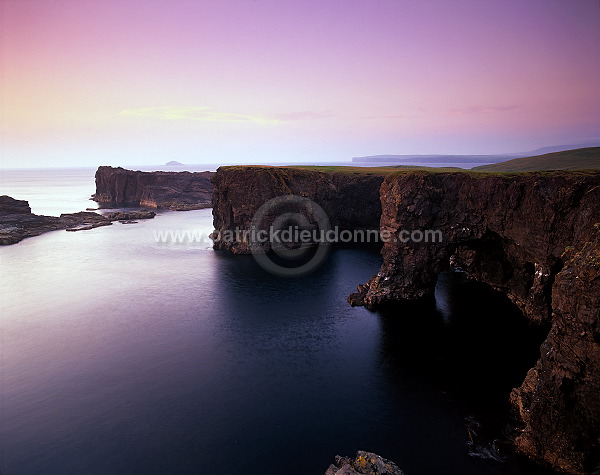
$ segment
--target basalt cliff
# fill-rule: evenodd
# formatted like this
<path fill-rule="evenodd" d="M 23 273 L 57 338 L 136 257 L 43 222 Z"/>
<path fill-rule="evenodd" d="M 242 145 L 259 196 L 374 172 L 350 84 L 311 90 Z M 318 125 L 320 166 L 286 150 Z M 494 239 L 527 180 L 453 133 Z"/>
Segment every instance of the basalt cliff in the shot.
<path fill-rule="evenodd" d="M 212 191 L 211 178 L 214 172 L 171 172 L 159 171 L 147 172 L 128 170 L 120 167 L 100 166 L 95 174 L 96 192 L 91 198 L 96 202 L 110 206 L 142 206 L 175 210 L 179 211 L 206 208 L 211 206 L 211 197 Z"/>
<path fill-rule="evenodd" d="M 598 241 L 600 232 L 600 172 L 536 172 L 508 175 L 468 173 L 415 173 L 389 175 L 381 186 L 382 215 L 381 228 L 396 237 L 403 230 L 440 230 L 444 239 L 439 242 L 415 242 L 396 239 L 385 243 L 382 252 L 384 260 L 381 271 L 349 298 L 351 303 L 374 308 L 395 300 L 414 299 L 433 295 L 438 272 L 456 268 L 468 271 L 469 278 L 484 282 L 505 293 L 532 322 L 550 324 L 551 330 L 542 346 L 538 363 L 528 373 L 521 387 L 513 389 L 510 400 L 522 424 L 522 429 L 515 442 L 518 450 L 539 461 L 568 472 L 583 473 L 594 471 L 600 459 L 600 262 Z"/>
<path fill-rule="evenodd" d="M 215 229 L 214 236 L 224 235 L 227 231 L 246 230 L 250 229 L 253 218 L 262 205 L 272 199 L 284 195 L 295 195 L 310 199 L 321 206 L 329 218 L 331 226 L 340 230 L 371 229 L 378 229 L 381 212 L 381 203 L 379 197 L 379 189 L 384 177 L 376 173 L 336 173 L 286 167 L 248 166 L 220 167 L 213 179 L 213 222 Z M 214 245 L 215 249 L 226 249 L 238 254 L 251 253 L 250 245 L 243 237 L 239 239 L 215 239 Z"/>
<path fill-rule="evenodd" d="M 375 309 L 392 302 L 432 297 L 439 272 L 454 269 L 465 270 L 470 278 L 486 283 L 507 295 L 533 323 L 545 325 L 551 329 L 540 349 L 540 357 L 519 388 L 513 389 L 509 400 L 521 425 L 515 441 L 516 450 L 543 464 L 567 473 L 591 473 L 598 469 L 600 458 L 600 172 L 589 171 L 500 174 L 459 172 L 437 173 L 415 171 L 393 173 L 386 176 L 344 172 L 330 173 L 289 168 L 253 167 L 229 167 L 220 169 L 214 177 L 213 209 L 215 232 L 248 227 L 254 214 L 264 202 L 276 196 L 294 194 L 310 198 L 323 208 L 333 224 L 350 229 L 367 228 L 377 223 L 387 238 L 382 250 L 383 264 L 379 273 L 349 298 L 350 303 Z M 215 243 L 215 248 L 228 249 L 236 254 L 251 251 L 244 241 Z M 440 232 L 427 239 L 410 239 L 412 231 L 421 231 L 416 237 L 425 236 L 427 230 Z"/>

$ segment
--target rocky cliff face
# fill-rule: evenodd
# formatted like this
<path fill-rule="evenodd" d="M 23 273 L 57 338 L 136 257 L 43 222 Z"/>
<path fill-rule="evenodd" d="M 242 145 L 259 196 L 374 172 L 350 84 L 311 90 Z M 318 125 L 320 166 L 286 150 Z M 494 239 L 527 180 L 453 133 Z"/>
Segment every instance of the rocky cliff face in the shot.
<path fill-rule="evenodd" d="M 390 174 L 381 186 L 382 213 L 381 228 L 396 237 L 403 231 L 440 230 L 443 237 L 441 242 L 422 242 L 391 240 L 384 245 L 382 270 L 348 299 L 352 303 L 373 308 L 394 300 L 411 299 L 432 295 L 439 272 L 457 267 L 468 272 L 470 278 L 484 282 L 503 292 L 535 323 L 552 323 L 550 334 L 542 346 L 540 360 L 529 372 L 521 387 L 512 391 L 511 400 L 523 424 L 523 430 L 516 440 L 517 448 L 531 457 L 559 469 L 579 473 L 593 470 L 599 460 L 600 410 L 600 352 L 598 227 L 600 220 L 600 172 L 538 172 L 510 175 L 458 173 L 417 173 Z"/>
<path fill-rule="evenodd" d="M 238 229 L 245 230 L 250 229 L 252 220 L 256 212 L 265 202 L 282 195 L 295 195 L 309 198 L 323 208 L 329 219 L 332 227 L 351 230 L 358 229 L 378 229 L 381 212 L 379 189 L 383 179 L 381 175 L 361 173 L 334 173 L 284 167 L 246 166 L 220 167 L 213 179 L 214 190 L 212 198 L 215 235 Z M 235 253 L 250 253 L 249 244 L 240 239 L 215 241 L 215 249 L 227 249 Z"/>
<path fill-rule="evenodd" d="M 522 425 L 515 443 L 518 450 L 539 462 L 569 473 L 585 473 L 597 470 L 600 459 L 600 253 L 599 249 L 600 197 L 600 172 L 538 172 L 511 174 L 402 172 L 385 177 L 311 171 L 286 168 L 249 167 L 221 168 L 214 177 L 213 212 L 216 231 L 248 227 L 256 210 L 266 201 L 281 194 L 295 194 L 311 198 L 325 209 L 334 225 L 357 228 L 374 226 L 381 212 L 380 229 L 389 238 L 382 250 L 384 261 L 379 273 L 348 298 L 352 304 L 374 308 L 396 300 L 411 300 L 433 295 L 438 273 L 455 267 L 467 271 L 470 278 L 484 282 L 505 293 L 533 323 L 550 325 L 551 330 L 540 350 L 540 358 L 520 387 L 513 390 L 510 400 Z M 243 253 L 250 251 L 244 242 L 216 243 L 215 247 Z M 380 199 L 374 194 L 380 183 Z"/>
<path fill-rule="evenodd" d="M 177 210 L 200 209 L 210 207 L 212 190 L 211 179 L 213 172 L 165 172 L 161 171 L 149 172 L 127 170 L 119 167 L 100 166 L 96 173 L 96 192 L 92 198 L 97 202 L 117 206 L 144 206 Z"/>
<path fill-rule="evenodd" d="M 511 393 L 510 399 L 523 424 L 523 430 L 516 440 L 517 447 L 524 453 L 533 458 L 569 472 L 582 473 L 598 473 L 600 465 L 600 230 L 596 222 L 589 241 L 568 249 L 563 256 L 566 261 L 564 267 L 557 275 L 552 290 L 552 302 L 553 318 L 550 333 L 541 347 L 541 355 L 535 367 L 529 371 L 522 385 Z"/>

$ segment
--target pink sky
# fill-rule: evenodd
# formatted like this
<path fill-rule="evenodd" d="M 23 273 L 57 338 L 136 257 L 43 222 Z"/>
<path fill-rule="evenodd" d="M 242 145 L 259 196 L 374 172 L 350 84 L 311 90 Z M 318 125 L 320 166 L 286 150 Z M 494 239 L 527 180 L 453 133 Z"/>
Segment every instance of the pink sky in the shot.
<path fill-rule="evenodd" d="M 3 167 L 161 164 L 170 160 L 192 163 L 347 160 L 359 155 L 419 153 L 500 153 L 600 139 L 600 1 L 594 0 L 23 0 L 1 0 L 2 105 L 2 162 Z"/>

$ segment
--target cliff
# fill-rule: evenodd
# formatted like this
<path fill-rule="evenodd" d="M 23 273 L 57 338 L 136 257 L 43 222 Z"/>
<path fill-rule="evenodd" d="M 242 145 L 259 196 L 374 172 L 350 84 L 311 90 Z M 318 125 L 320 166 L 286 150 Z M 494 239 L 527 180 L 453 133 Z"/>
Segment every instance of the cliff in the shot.
<path fill-rule="evenodd" d="M 273 198 L 283 195 L 296 195 L 310 199 L 322 207 L 329 218 L 332 227 L 337 227 L 341 230 L 370 229 L 378 229 L 381 212 L 379 188 L 384 178 L 383 174 L 354 172 L 328 172 L 289 167 L 245 166 L 219 167 L 213 178 L 213 222 L 215 229 L 214 235 L 223 235 L 226 231 L 245 230 L 250 229 L 253 216 L 263 204 Z M 215 240 L 214 249 L 226 249 L 236 253 L 250 253 L 249 244 L 240 238 L 233 240 Z"/>
<path fill-rule="evenodd" d="M 372 227 L 380 219 L 380 230 L 391 238 L 382 246 L 383 264 L 379 273 L 348 299 L 353 304 L 375 308 L 397 300 L 411 300 L 432 296 L 439 272 L 455 268 L 468 272 L 469 278 L 484 282 L 505 293 L 533 323 L 550 326 L 550 332 L 541 347 L 539 361 L 529 371 L 521 386 L 512 391 L 510 401 L 521 424 L 515 443 L 516 449 L 541 463 L 571 473 L 594 472 L 600 460 L 600 318 L 600 265 L 598 227 L 600 220 L 600 172 L 536 172 L 516 174 L 403 172 L 374 176 L 357 173 L 326 173 L 313 170 L 261 167 L 229 167 L 219 169 L 214 177 L 213 212 L 216 232 L 248 228 L 256 211 L 264 203 L 275 196 L 293 194 L 311 198 L 325 210 L 333 225 L 356 229 Z M 215 248 L 244 254 L 250 250 L 245 241 L 215 242 Z M 430 234 L 426 243 L 427 230 L 442 234 Z"/>
<path fill-rule="evenodd" d="M 385 243 L 382 252 L 384 261 L 379 273 L 348 298 L 351 303 L 375 308 L 393 300 L 414 299 L 433 295 L 438 272 L 457 267 L 468 272 L 469 278 L 484 282 L 503 292 L 535 323 L 551 323 L 551 331 L 542 347 L 539 361 L 529 372 L 521 387 L 512 391 L 511 401 L 523 425 L 516 442 L 517 449 L 534 459 L 565 471 L 577 473 L 591 472 L 599 461 L 600 409 L 600 352 L 598 226 L 600 222 L 600 172 L 537 172 L 509 175 L 469 173 L 433 173 L 416 172 L 394 174 L 387 177 L 381 186 L 382 215 L 380 228 L 396 236 L 403 230 L 440 230 L 443 236 L 442 242 L 403 242 L 397 239 Z"/>
<path fill-rule="evenodd" d="M 147 172 L 127 170 L 120 167 L 99 166 L 95 176 L 96 184 L 96 192 L 91 198 L 97 202 L 113 206 L 143 206 L 176 210 L 185 210 L 206 208 L 211 206 L 211 197 L 212 191 L 211 178 L 214 172 L 167 172 L 161 171 Z"/>

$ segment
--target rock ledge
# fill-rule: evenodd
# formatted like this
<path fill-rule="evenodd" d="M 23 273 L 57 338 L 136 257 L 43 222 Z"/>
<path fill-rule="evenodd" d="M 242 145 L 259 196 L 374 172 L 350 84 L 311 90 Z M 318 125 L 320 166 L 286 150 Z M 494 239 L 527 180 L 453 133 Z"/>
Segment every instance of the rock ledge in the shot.
<path fill-rule="evenodd" d="M 392 462 L 372 452 L 358 451 L 355 458 L 336 456 L 335 463 L 330 465 L 324 475 L 404 475 L 404 473 Z"/>

